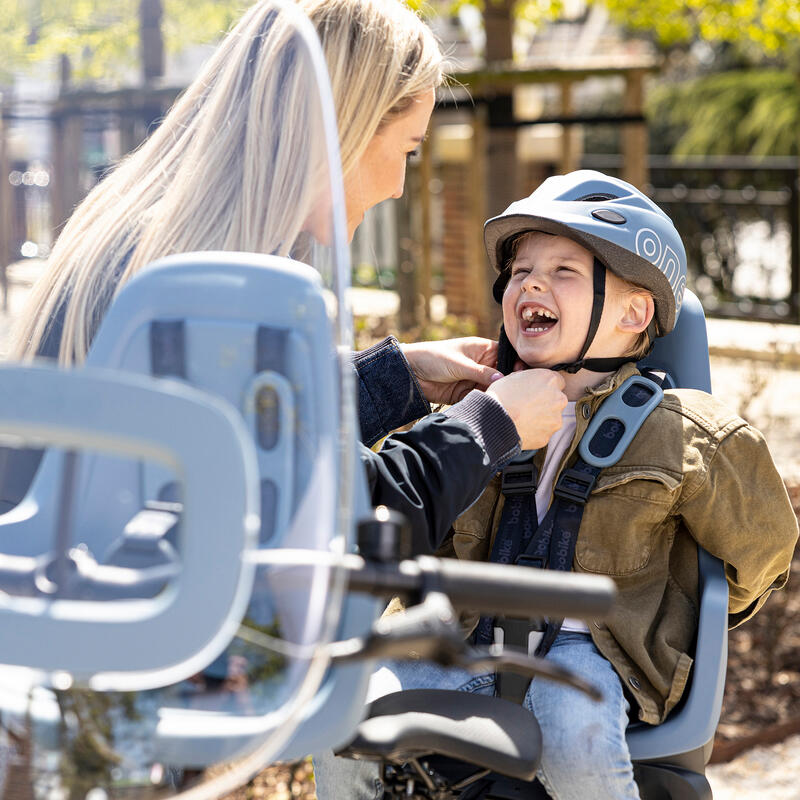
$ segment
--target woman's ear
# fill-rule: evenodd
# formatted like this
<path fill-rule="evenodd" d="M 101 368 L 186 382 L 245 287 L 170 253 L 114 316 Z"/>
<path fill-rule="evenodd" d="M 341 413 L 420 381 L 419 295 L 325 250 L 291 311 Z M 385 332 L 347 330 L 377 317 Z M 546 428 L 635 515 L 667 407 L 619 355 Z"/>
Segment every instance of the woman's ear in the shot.
<path fill-rule="evenodd" d="M 646 330 L 654 315 L 654 303 L 652 295 L 645 291 L 633 291 L 625 293 L 622 297 L 622 308 L 617 324 L 619 329 L 629 334 L 637 334 Z"/>

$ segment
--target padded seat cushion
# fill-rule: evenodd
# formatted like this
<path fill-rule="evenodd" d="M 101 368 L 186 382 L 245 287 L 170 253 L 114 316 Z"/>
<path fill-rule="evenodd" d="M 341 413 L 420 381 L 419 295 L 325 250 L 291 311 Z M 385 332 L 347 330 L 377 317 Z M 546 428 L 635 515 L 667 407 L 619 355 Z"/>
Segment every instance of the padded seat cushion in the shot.
<path fill-rule="evenodd" d="M 346 749 L 348 755 L 399 762 L 434 753 L 457 759 L 516 778 L 528 781 L 534 778 L 541 755 L 541 732 L 534 716 L 519 705 L 494 697 L 447 690 L 409 690 L 390 694 L 378 699 L 370 705 L 367 717 L 358 728 L 355 737 Z"/>

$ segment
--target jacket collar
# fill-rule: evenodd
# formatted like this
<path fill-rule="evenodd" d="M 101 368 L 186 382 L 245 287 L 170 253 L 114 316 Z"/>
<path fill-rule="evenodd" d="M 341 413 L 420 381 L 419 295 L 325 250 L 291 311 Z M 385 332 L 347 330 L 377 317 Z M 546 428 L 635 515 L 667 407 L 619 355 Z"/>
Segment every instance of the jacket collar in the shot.
<path fill-rule="evenodd" d="M 600 401 L 612 393 L 626 380 L 633 375 L 640 374 L 635 364 L 629 362 L 623 365 L 614 373 L 596 387 L 587 387 L 586 392 L 581 399 L 582 401 L 593 398 L 599 398 L 592 404 L 598 405 Z"/>
<path fill-rule="evenodd" d="M 575 451 L 590 421 L 605 398 L 614 392 L 626 380 L 633 375 L 640 374 L 634 363 L 626 363 L 596 387 L 587 387 L 584 394 L 575 404 L 576 418 L 576 429 L 571 443 L 562 457 L 557 474 L 560 474 L 567 462 Z M 546 454 L 547 446 L 538 451 L 534 459 L 534 464 L 540 473 L 542 468 Z M 585 406 L 589 408 L 589 415 L 582 411 Z"/>

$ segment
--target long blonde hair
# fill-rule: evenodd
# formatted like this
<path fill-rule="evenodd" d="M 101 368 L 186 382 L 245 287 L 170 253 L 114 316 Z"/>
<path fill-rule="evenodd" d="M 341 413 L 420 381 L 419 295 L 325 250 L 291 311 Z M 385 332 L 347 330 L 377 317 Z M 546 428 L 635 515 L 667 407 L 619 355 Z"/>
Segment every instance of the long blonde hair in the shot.
<path fill-rule="evenodd" d="M 255 4 L 230 32 L 151 137 L 96 186 L 74 212 L 56 243 L 45 275 L 37 282 L 15 334 L 12 358 L 33 358 L 57 316 L 63 325 L 59 354 L 62 365 L 83 361 L 100 320 L 117 290 L 132 276 L 155 259 L 174 253 L 208 250 L 233 250 L 287 255 L 292 251 L 315 199 L 316 167 L 309 155 L 318 144 L 312 140 L 315 127 L 304 95 L 306 70 L 291 68 L 302 55 L 292 27 L 267 1 Z M 352 169 L 379 128 L 406 111 L 416 96 L 441 82 L 441 52 L 429 28 L 399 0 L 296 0 L 317 29 L 330 73 L 344 175 Z"/>

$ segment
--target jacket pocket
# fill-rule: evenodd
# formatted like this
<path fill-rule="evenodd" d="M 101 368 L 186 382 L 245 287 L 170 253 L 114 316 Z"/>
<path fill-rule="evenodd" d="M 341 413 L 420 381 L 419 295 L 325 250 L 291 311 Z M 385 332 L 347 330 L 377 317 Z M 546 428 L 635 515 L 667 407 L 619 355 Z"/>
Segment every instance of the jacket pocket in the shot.
<path fill-rule="evenodd" d="M 653 467 L 617 468 L 612 467 L 601 475 L 586 507 L 576 547 L 576 561 L 584 570 L 615 576 L 631 575 L 647 566 L 653 551 L 655 539 L 666 523 L 681 481 L 680 476 Z"/>

